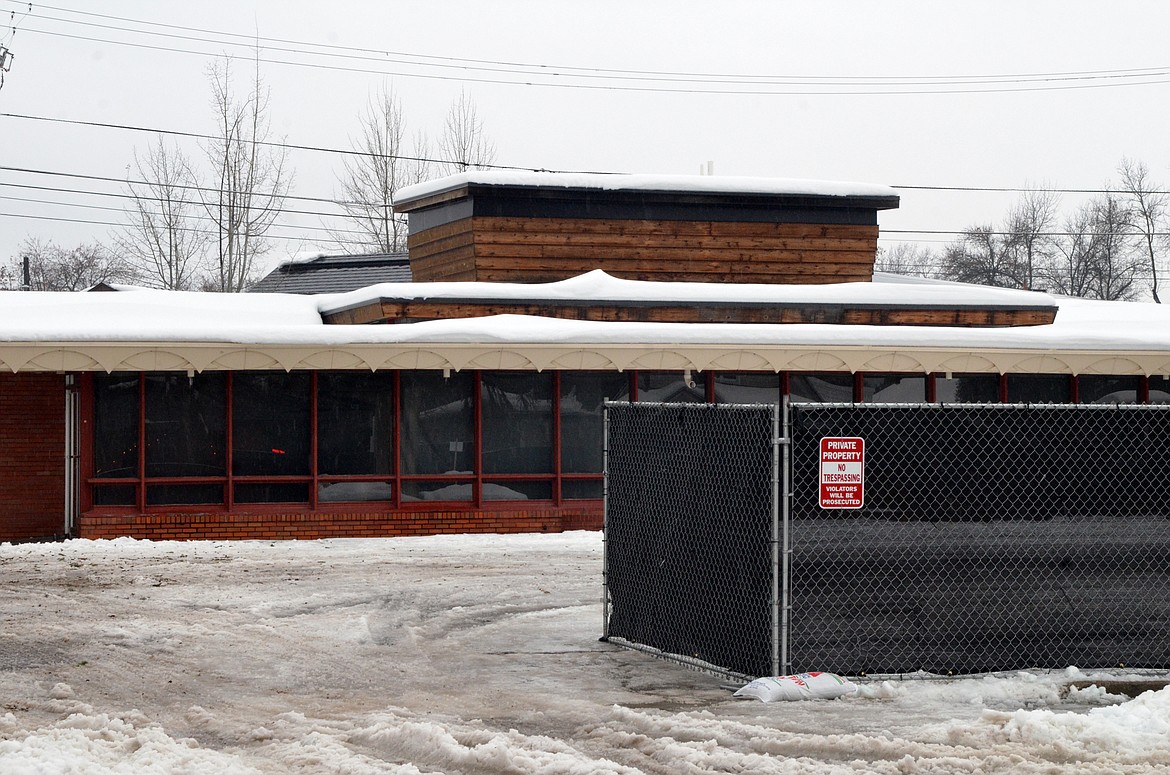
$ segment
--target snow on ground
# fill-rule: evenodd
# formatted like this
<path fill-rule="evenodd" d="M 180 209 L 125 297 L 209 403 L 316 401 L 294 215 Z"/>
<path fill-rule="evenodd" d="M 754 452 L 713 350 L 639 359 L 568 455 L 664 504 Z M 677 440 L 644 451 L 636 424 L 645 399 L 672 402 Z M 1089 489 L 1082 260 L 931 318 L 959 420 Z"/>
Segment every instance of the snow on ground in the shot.
<path fill-rule="evenodd" d="M 300 542 L 147 542 L 127 540 L 0 546 L 0 770 L 4 773 L 763 773 L 1140 773 L 1170 769 L 1170 688 L 1130 699 L 1096 688 L 1068 688 L 1077 670 L 1023 673 L 957 680 L 869 681 L 857 695 L 839 700 L 768 704 L 734 698 L 718 678 L 600 642 L 600 534 L 580 532 L 560 535 L 476 536 Z"/>

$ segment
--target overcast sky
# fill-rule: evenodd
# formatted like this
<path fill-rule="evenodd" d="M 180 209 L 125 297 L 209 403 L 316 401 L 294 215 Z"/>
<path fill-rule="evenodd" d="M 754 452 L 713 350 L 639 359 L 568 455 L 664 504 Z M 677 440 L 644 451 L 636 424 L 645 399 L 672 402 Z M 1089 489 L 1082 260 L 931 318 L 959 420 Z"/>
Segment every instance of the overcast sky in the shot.
<path fill-rule="evenodd" d="M 1098 189 L 1112 179 L 1123 155 L 1144 161 L 1157 182 L 1170 183 L 1170 3 L 1085 0 L 1050 2 L 797 2 L 730 0 L 716 4 L 668 2 L 433 2 L 242 0 L 189 3 L 142 0 L 54 0 L 53 5 L 0 0 L 0 43 L 15 55 L 0 95 L 0 262 L 8 262 L 26 237 L 50 238 L 67 247 L 88 240 L 108 240 L 124 200 L 93 192 L 118 193 L 129 163 L 153 138 L 146 132 L 61 122 L 88 122 L 201 134 L 214 131 L 206 68 L 226 51 L 247 62 L 258 35 L 275 136 L 295 145 L 347 150 L 368 97 L 387 84 L 400 96 L 410 129 L 438 137 L 446 111 L 463 87 L 473 96 L 501 165 L 559 170 L 694 174 L 709 160 L 717 174 L 861 181 L 904 187 L 1015 188 L 1037 183 L 1064 189 Z M 954 230 L 999 219 L 1019 194 L 901 189 L 901 210 L 880 214 L 884 242 L 951 238 L 906 232 Z M 328 199 L 337 195 L 338 153 L 298 150 L 291 152 L 298 196 Z M 334 215 L 282 216 L 273 258 L 330 245 L 324 226 L 342 226 Z M 330 204 L 297 201 L 295 209 L 336 213 Z M 195 138 L 174 138 L 194 158 L 201 154 Z M 1064 206 L 1071 211 L 1081 196 L 1067 193 Z"/>

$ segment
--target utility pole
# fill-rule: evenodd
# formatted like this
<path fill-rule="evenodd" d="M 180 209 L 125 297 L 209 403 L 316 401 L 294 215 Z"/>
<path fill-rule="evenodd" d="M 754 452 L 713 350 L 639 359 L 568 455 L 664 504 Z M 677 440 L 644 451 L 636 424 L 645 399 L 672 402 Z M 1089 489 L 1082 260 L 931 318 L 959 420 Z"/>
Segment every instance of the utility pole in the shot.
<path fill-rule="evenodd" d="M 31 291 L 30 257 L 26 255 L 23 258 L 23 283 L 20 290 Z"/>

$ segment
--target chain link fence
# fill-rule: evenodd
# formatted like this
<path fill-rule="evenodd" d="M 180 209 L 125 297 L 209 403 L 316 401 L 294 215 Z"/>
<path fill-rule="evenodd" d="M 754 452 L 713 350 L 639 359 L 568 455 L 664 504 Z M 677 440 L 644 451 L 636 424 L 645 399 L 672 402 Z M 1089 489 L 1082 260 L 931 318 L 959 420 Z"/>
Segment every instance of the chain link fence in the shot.
<path fill-rule="evenodd" d="M 773 655 L 778 613 L 775 597 L 776 480 L 779 469 L 773 443 L 778 422 L 774 406 L 699 405 L 608 402 L 606 406 L 606 638 L 625 644 L 643 646 L 738 676 L 771 674 L 777 665 Z"/>
<path fill-rule="evenodd" d="M 607 634 L 626 642 L 722 667 L 726 673 L 749 676 L 820 669 L 844 674 L 967 673 L 1037 667 L 1170 667 L 1170 407 L 1121 405 L 949 405 L 791 404 L 778 434 L 772 407 L 635 405 L 609 407 L 607 451 Z M 864 439 L 863 494 L 851 508 L 824 508 L 824 499 L 822 439 Z M 768 501 L 779 482 L 787 482 L 777 503 Z"/>
<path fill-rule="evenodd" d="M 849 674 L 926 672 L 949 674 L 1037 667 L 1170 667 L 1170 412 L 1163 406 L 1040 405 L 795 405 L 789 409 L 792 449 L 790 611 L 792 668 L 829 670 Z M 865 499 L 863 508 L 827 511 L 819 505 L 820 439 L 827 437 L 865 438 Z"/>

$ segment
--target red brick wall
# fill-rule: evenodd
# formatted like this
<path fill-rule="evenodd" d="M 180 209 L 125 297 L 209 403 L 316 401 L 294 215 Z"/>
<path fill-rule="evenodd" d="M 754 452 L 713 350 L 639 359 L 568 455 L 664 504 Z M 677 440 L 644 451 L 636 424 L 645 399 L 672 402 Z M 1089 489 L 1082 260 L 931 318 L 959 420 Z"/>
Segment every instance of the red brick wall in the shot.
<path fill-rule="evenodd" d="M 522 508 L 513 510 L 468 510 L 341 513 L 306 512 L 302 513 L 229 514 L 225 513 L 204 514 L 81 515 L 77 532 L 79 537 L 94 539 L 126 536 L 143 539 L 168 540 L 203 539 L 310 539 L 344 537 L 380 537 L 461 533 L 561 532 L 565 530 L 601 530 L 603 518 L 601 507 Z"/>
<path fill-rule="evenodd" d="M 65 469 L 64 400 L 64 377 L 60 375 L 33 373 L 8 374 L 0 374 L 0 542 L 58 536 L 64 532 Z"/>

